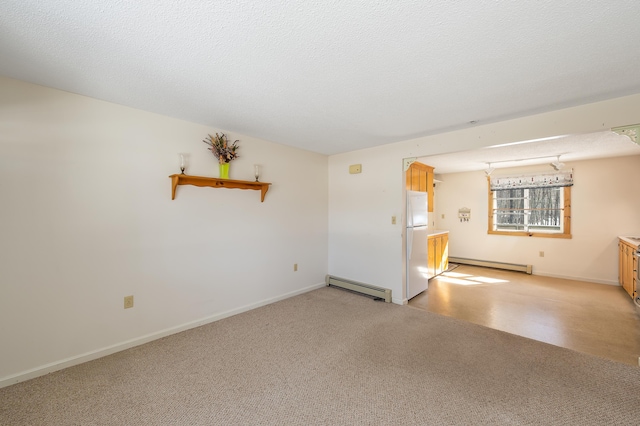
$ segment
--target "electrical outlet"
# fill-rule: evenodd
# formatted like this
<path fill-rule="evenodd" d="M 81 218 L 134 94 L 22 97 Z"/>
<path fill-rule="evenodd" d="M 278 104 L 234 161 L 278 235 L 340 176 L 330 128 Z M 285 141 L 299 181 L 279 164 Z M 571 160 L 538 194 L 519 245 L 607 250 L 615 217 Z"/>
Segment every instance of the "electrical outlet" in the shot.
<path fill-rule="evenodd" d="M 296 262 L 293 266 L 294 273 L 295 272 L 298 270 L 298 265 Z"/>
<path fill-rule="evenodd" d="M 441 217 L 443 219 L 445 219 L 445 214 L 442 214 Z"/>
<path fill-rule="evenodd" d="M 396 216 L 392 216 L 391 220 L 391 224 L 394 225 L 396 224 Z"/>
<path fill-rule="evenodd" d="M 128 296 L 125 296 L 124 299 L 124 309 L 133 308 L 134 304 L 134 296 L 132 295 Z"/>
<path fill-rule="evenodd" d="M 540 251 L 539 253 L 539 257 L 544 257 L 544 251 Z"/>

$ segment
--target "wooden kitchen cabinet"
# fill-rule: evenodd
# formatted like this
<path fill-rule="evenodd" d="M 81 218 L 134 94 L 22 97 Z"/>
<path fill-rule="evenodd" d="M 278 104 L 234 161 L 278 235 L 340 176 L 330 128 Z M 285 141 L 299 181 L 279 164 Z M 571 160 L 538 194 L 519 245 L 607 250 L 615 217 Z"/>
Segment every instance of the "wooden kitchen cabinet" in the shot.
<path fill-rule="evenodd" d="M 632 297 L 635 302 L 640 295 L 636 293 L 640 283 L 637 282 L 638 277 L 638 273 L 637 273 L 639 265 L 638 264 L 638 257 L 636 256 L 632 256 L 632 290 Z"/>
<path fill-rule="evenodd" d="M 635 246 L 621 239 L 619 241 L 619 283 L 623 288 L 634 300 L 638 296 L 634 291 L 637 287 L 636 283 L 637 277 L 636 271 L 638 267 L 637 262 L 638 258 L 634 256 L 634 252 L 638 249 Z"/>
<path fill-rule="evenodd" d="M 433 277 L 440 274 L 448 269 L 448 233 L 437 234 L 428 236 L 428 267 L 429 277 Z"/>
<path fill-rule="evenodd" d="M 406 189 L 414 191 L 425 192 L 427 193 L 428 203 L 428 212 L 433 212 L 433 203 L 434 199 L 433 196 L 434 192 L 433 190 L 434 168 L 419 162 L 413 162 L 410 166 L 406 173 Z"/>

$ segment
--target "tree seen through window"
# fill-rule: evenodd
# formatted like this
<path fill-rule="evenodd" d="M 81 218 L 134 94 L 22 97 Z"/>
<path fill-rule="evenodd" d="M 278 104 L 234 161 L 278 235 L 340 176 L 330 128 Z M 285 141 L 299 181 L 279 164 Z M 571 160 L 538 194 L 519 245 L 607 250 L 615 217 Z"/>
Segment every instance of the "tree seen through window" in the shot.
<path fill-rule="evenodd" d="M 493 219 L 494 230 L 533 232 L 563 232 L 563 187 L 558 187 L 545 188 L 517 188 L 494 191 L 493 203 L 494 221 Z"/>

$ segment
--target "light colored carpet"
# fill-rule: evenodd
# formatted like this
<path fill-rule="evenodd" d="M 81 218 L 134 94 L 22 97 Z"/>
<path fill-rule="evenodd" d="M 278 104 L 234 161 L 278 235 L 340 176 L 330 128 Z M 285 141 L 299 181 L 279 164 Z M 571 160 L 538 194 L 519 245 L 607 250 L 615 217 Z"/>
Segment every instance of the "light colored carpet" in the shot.
<path fill-rule="evenodd" d="M 613 362 L 420 310 L 379 302 L 335 288 L 324 288 L 280 302 L 0 390 L 0 425 L 423 425 L 513 424 L 518 425 L 631 425 L 640 422 L 640 368 Z"/>

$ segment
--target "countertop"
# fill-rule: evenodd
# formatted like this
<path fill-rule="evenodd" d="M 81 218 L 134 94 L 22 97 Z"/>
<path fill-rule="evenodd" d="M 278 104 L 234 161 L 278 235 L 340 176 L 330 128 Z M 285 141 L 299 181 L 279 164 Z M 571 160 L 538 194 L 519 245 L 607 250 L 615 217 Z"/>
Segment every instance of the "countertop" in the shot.
<path fill-rule="evenodd" d="M 619 236 L 618 238 L 632 245 L 636 246 L 636 248 L 640 247 L 640 236 Z"/>
<path fill-rule="evenodd" d="M 446 230 L 428 229 L 427 235 L 430 236 L 438 235 L 448 233 L 450 232 L 447 230 Z"/>

